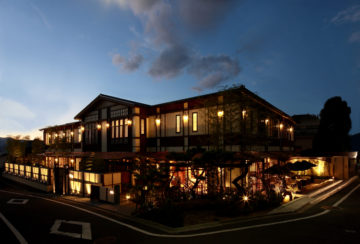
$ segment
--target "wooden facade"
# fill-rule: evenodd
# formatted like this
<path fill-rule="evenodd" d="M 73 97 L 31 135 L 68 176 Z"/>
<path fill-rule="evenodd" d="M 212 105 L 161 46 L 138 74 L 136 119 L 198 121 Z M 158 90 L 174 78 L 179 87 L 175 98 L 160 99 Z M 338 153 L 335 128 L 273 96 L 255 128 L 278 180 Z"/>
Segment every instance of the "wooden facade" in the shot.
<path fill-rule="evenodd" d="M 267 152 L 280 151 L 293 151 L 294 127 L 295 123 L 291 117 L 242 86 L 226 91 L 154 105 L 149 105 L 118 98 L 101 94 L 74 117 L 78 122 L 44 128 L 44 141 L 49 146 L 54 143 L 57 137 L 65 138 L 64 142 L 69 144 L 70 151 L 90 152 L 182 152 L 195 147 L 201 147 L 208 150 L 215 149 L 238 152 L 249 151 Z"/>

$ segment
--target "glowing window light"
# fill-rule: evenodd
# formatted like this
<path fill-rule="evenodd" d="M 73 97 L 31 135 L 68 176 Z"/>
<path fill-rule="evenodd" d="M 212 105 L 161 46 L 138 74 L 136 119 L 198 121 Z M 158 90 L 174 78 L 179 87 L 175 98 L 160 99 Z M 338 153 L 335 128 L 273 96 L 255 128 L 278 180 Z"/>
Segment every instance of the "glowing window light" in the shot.
<path fill-rule="evenodd" d="M 91 184 L 86 184 L 86 193 L 90 195 L 91 193 Z"/>
<path fill-rule="evenodd" d="M 161 120 L 158 118 L 155 120 L 156 126 L 160 126 Z"/>
<path fill-rule="evenodd" d="M 223 110 L 219 110 L 217 113 L 217 115 L 220 119 L 221 118 L 224 116 L 224 111 Z"/>

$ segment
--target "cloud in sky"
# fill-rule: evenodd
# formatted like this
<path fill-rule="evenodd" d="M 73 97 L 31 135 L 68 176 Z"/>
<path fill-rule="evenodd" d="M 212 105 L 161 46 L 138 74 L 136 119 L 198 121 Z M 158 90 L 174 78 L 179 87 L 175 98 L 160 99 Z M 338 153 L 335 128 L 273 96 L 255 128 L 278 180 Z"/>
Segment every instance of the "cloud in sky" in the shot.
<path fill-rule="evenodd" d="M 187 44 L 183 38 L 184 34 L 179 31 L 207 29 L 215 26 L 218 21 L 224 16 L 231 5 L 237 1 L 231 0 L 218 1 L 216 0 L 200 0 L 196 1 L 188 0 L 183 0 L 170 3 L 168 1 L 160 0 L 143 1 L 139 0 L 100 0 L 107 5 L 116 5 L 123 9 L 130 9 L 136 17 L 140 19 L 143 24 L 144 32 L 145 36 L 143 41 L 148 43 L 143 46 L 148 46 L 149 38 L 155 52 L 155 57 L 150 60 L 150 67 L 148 71 L 149 75 L 155 78 L 163 78 L 170 79 L 187 72 L 198 80 L 196 90 L 210 89 L 237 76 L 240 71 L 239 63 L 229 55 L 222 55 L 194 56 L 195 51 Z M 143 60 L 142 54 L 133 54 L 133 57 L 128 58 L 124 57 L 119 54 L 112 55 L 112 63 L 117 66 L 121 66 L 123 70 L 130 71 L 134 71 L 138 69 Z M 133 28 L 132 32 L 139 38 L 138 32 Z"/>
<path fill-rule="evenodd" d="M 334 16 L 331 20 L 332 23 L 340 24 L 348 22 L 359 22 L 360 20 L 360 5 L 355 5 L 339 12 L 336 16 Z"/>
<path fill-rule="evenodd" d="M 191 58 L 189 55 L 188 49 L 182 46 L 172 46 L 164 50 L 160 54 L 151 65 L 149 72 L 150 75 L 157 78 L 163 77 L 168 78 L 172 78 L 180 74 L 185 67 L 191 62 Z"/>
<path fill-rule="evenodd" d="M 23 123 L 18 121 L 28 121 L 33 119 L 37 116 L 24 105 L 20 103 L 10 99 L 0 97 L 0 136 L 3 137 L 10 135 L 14 136 L 17 135 L 30 135 L 32 139 L 33 137 L 42 134 L 37 132 L 38 129 L 34 129 L 30 132 L 24 127 Z"/>
<path fill-rule="evenodd" d="M 181 17 L 187 25 L 190 28 L 197 31 L 199 30 L 211 28 L 215 26 L 219 21 L 226 13 L 229 8 L 237 1 L 233 0 L 225 0 L 221 1 L 217 0 L 180 0 L 179 3 L 179 12 Z"/>
<path fill-rule="evenodd" d="M 52 27 L 48 21 L 46 15 L 42 12 L 44 11 L 41 11 L 39 7 L 32 3 L 31 2 L 31 6 L 36 13 L 39 17 L 43 24 L 49 29 L 53 28 Z"/>
<path fill-rule="evenodd" d="M 112 61 L 113 65 L 120 67 L 124 71 L 128 71 L 130 72 L 138 69 L 142 63 L 143 61 L 143 56 L 140 54 L 135 54 L 131 56 L 128 58 L 124 57 L 119 54 L 114 54 L 112 57 Z"/>
<path fill-rule="evenodd" d="M 349 42 L 352 43 L 354 43 L 359 42 L 360 44 L 360 31 L 356 31 L 358 32 L 353 32 L 349 38 Z"/>
<path fill-rule="evenodd" d="M 35 114 L 31 111 L 24 105 L 18 102 L 8 99 L 1 97 L 0 98 L 0 118 L 3 117 L 11 118 L 16 119 L 31 119 L 35 118 Z"/>
<path fill-rule="evenodd" d="M 239 73 L 241 69 L 240 68 L 238 61 L 226 55 L 220 55 L 216 56 L 207 56 L 201 57 L 195 60 L 189 68 L 189 73 L 195 75 L 200 81 L 193 89 L 200 91 L 207 89 L 213 88 L 219 85 L 224 82 L 236 77 Z"/>

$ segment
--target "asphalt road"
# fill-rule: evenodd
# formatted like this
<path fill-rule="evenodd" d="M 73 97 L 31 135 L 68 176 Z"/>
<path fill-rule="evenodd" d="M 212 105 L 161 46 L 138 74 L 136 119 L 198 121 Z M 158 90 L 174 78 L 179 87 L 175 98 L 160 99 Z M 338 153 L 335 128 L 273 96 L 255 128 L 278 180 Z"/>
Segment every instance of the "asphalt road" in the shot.
<path fill-rule="evenodd" d="M 360 243 L 360 186 L 337 207 L 332 206 L 360 184 L 359 179 L 340 192 L 320 203 L 300 213 L 259 218 L 246 221 L 227 223 L 217 227 L 184 233 L 172 234 L 147 226 L 136 226 L 130 221 L 103 211 L 69 202 L 64 201 L 58 202 L 60 198 L 43 195 L 0 180 L 0 243 L 20 243 L 22 239 L 28 243 L 183 243 L 300 243 Z M 294 221 L 294 219 L 309 217 L 311 218 Z M 293 222 L 272 224 L 278 222 L 289 221 Z M 238 229 L 248 225 L 249 229 Z M 265 223 L 269 224 L 266 226 L 258 226 Z M 9 227 L 9 223 L 13 228 Z"/>

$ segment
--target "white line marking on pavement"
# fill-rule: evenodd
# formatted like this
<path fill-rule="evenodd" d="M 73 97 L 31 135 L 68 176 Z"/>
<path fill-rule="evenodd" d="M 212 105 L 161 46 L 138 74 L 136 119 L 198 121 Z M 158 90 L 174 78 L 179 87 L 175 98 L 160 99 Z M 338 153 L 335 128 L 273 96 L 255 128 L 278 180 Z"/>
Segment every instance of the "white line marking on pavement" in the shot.
<path fill-rule="evenodd" d="M 77 238 L 91 240 L 91 230 L 90 223 L 74 221 L 59 220 L 55 220 L 54 224 L 53 225 L 50 230 L 50 234 L 55 234 L 73 237 L 73 238 Z M 67 224 L 80 225 L 82 228 L 82 233 L 64 232 L 59 230 L 60 227 L 62 223 Z"/>
<path fill-rule="evenodd" d="M 26 204 L 29 200 L 30 199 L 19 199 L 13 198 L 15 199 L 11 199 L 6 203 L 9 204 L 17 204 L 22 205 Z"/>
<path fill-rule="evenodd" d="M 337 207 L 338 206 L 344 201 L 356 190 L 360 187 L 360 184 L 358 185 L 354 188 L 347 194 L 339 200 L 333 205 L 333 207 Z"/>
<path fill-rule="evenodd" d="M 8 221 L 2 213 L 0 213 L 0 217 L 13 233 L 21 244 L 26 244 L 28 243 L 25 239 L 15 227 Z"/>
<path fill-rule="evenodd" d="M 262 224 L 247 226 L 240 227 L 215 231 L 207 232 L 192 234 L 159 234 L 150 232 L 120 221 L 111 218 L 95 212 L 85 209 L 66 203 L 34 195 L 30 195 L 30 196 L 41 199 L 49 201 L 74 208 L 79 210 L 99 217 L 126 227 L 128 228 L 146 235 L 163 238 L 185 238 L 203 236 L 231 232 L 244 230 L 264 227 L 294 222 L 315 218 L 326 214 L 330 212 L 330 210 L 325 210 L 319 213 L 309 216 L 291 219 Z M 349 195 L 359 187 L 356 187 L 350 192 L 332 206 L 337 206 L 343 202 Z M 5 192 L 12 194 L 27 195 L 25 194 L 11 192 L 0 190 L 0 191 Z"/>

